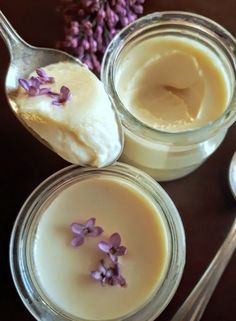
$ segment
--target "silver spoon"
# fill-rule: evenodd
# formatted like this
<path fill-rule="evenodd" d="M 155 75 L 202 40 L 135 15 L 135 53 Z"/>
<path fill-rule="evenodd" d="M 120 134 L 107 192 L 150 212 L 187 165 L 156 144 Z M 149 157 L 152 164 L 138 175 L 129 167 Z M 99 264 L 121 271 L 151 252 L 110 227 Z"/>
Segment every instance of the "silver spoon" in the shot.
<path fill-rule="evenodd" d="M 0 34 L 8 47 L 10 55 L 10 63 L 6 77 L 5 86 L 6 95 L 10 106 L 14 113 L 22 124 L 29 130 L 31 134 L 35 137 L 42 143 L 52 150 L 54 149 L 27 125 L 18 113 L 18 107 L 15 101 L 15 97 L 18 86 L 18 78 L 27 78 L 36 68 L 45 66 L 53 63 L 64 62 L 69 62 L 78 64 L 84 66 L 81 61 L 62 51 L 48 48 L 38 48 L 30 45 L 23 40 L 16 32 L 2 12 L 0 10 Z M 123 133 L 120 120 L 116 112 L 115 112 L 120 138 L 121 146 L 123 146 Z M 111 163 L 118 159 L 120 155 L 118 155 Z"/>
<path fill-rule="evenodd" d="M 210 299 L 215 288 L 227 265 L 231 257 L 234 252 L 236 245 L 236 216 L 233 223 L 233 224 L 226 237 L 223 243 L 209 266 L 201 278 L 188 297 L 174 316 L 170 321 L 199 321 L 201 318 Z M 236 200 L 236 152 L 235 152 L 231 161 L 229 169 L 229 182 L 232 193 Z"/>

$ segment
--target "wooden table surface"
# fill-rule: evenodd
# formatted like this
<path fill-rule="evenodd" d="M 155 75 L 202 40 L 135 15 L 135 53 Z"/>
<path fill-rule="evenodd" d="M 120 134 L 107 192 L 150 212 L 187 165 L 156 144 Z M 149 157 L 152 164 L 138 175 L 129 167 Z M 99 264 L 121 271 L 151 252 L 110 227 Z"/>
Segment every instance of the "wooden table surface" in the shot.
<path fill-rule="evenodd" d="M 198 170 L 186 177 L 173 182 L 163 183 L 162 185 L 172 198 L 181 214 L 186 233 L 187 249 L 187 259 L 182 281 L 172 301 L 157 321 L 169 320 L 186 297 L 210 262 L 223 240 L 231 225 L 236 212 L 236 203 L 231 195 L 228 185 L 227 176 L 229 163 L 236 146 L 236 123 L 229 131 L 221 147 Z M 4 80 L 9 60 L 8 52 L 3 41 L 0 38 L 0 144 L 1 148 L 0 161 L 1 166 L 0 203 L 0 304 L 0 321 L 33 321 L 34 319 L 28 312 L 22 303 L 13 284 L 10 273 L 8 253 L 9 240 L 12 227 L 17 214 L 22 204 L 30 192 L 45 178 L 68 164 L 33 138 L 18 121 L 14 116 L 7 103 L 4 91 Z M 0 8 L 12 23 L 21 36 L 29 43 L 36 46 L 52 47 L 55 40 L 61 38 L 62 26 L 62 21 L 55 11 L 58 0 L 42 0 L 38 1 L 26 0 L 0 0 Z M 236 36 L 236 1 L 232 0 L 159 0 L 153 1 L 146 1 L 145 8 L 146 12 L 169 10 L 179 10 L 190 11 L 207 16 L 223 25 Z M 204 314 L 202 321 L 236 321 L 235 305 L 236 291 L 236 255 L 234 255 L 221 280 Z"/>

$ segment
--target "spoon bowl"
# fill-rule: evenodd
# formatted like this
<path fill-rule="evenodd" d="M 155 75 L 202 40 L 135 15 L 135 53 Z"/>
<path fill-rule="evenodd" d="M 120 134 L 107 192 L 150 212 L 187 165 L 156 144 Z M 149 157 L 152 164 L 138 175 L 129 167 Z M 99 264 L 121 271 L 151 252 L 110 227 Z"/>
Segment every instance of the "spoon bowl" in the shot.
<path fill-rule="evenodd" d="M 61 62 L 68 62 L 78 64 L 83 67 L 87 68 L 80 60 L 62 51 L 48 48 L 40 48 L 32 46 L 23 40 L 14 29 L 1 11 L 0 12 L 0 34 L 8 47 L 10 55 L 10 64 L 6 75 L 5 88 L 6 96 L 9 104 L 12 110 L 18 119 L 31 134 L 50 149 L 53 150 L 52 146 L 48 144 L 48 142 L 43 139 L 26 124 L 18 112 L 18 106 L 15 99 L 19 85 L 18 80 L 21 78 L 28 78 L 29 75 L 39 67 L 44 67 L 50 64 Z M 119 133 L 119 138 L 122 146 L 124 142 L 122 127 L 119 117 L 113 106 L 112 107 L 114 112 Z M 122 151 L 122 147 L 121 149 L 120 154 L 112 161 L 106 164 L 106 166 L 111 164 L 119 158 Z"/>

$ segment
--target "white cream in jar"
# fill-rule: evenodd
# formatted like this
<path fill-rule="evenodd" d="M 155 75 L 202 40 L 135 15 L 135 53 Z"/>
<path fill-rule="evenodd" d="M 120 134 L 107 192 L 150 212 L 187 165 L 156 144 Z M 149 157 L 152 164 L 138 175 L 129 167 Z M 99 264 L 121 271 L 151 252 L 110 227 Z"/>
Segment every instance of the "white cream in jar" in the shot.
<path fill-rule="evenodd" d="M 165 226 L 157 209 L 139 189 L 121 179 L 115 178 L 101 177 L 86 179 L 62 191 L 45 210 L 38 224 L 34 242 L 33 259 L 38 281 L 45 295 L 61 310 L 78 318 L 89 320 L 111 320 L 132 314 L 149 301 L 161 285 L 167 269 L 169 257 L 168 239 Z M 107 260 L 106 265 L 110 264 L 106 254 L 98 249 L 98 242 L 102 240 L 107 241 L 110 235 L 116 231 L 121 235 L 122 245 L 127 246 L 127 253 L 119 258 L 119 264 L 122 275 L 126 278 L 127 287 L 113 286 L 107 284 L 103 286 L 91 277 L 90 272 L 98 269 L 99 263 L 101 259 Z M 104 230 L 102 234 L 96 237 L 85 237 L 83 245 L 73 248 L 70 243 L 73 238 L 73 234 L 70 229 L 70 225 L 74 222 L 84 223 L 93 215 L 96 219 L 96 226 L 101 226 Z"/>
<path fill-rule="evenodd" d="M 137 118 L 144 123 L 153 128 L 174 132 L 200 127 L 217 118 L 223 113 L 228 103 L 230 94 L 230 85 L 220 59 L 207 48 L 193 40 L 168 36 L 147 40 L 139 44 L 128 53 L 125 60 L 120 64 L 116 80 L 117 92 L 121 100 L 128 110 Z"/>
<path fill-rule="evenodd" d="M 158 12 L 139 19 L 113 39 L 105 54 L 102 67 L 102 80 L 121 117 L 125 135 L 125 143 L 121 159 L 122 161 L 135 166 L 145 171 L 159 181 L 165 181 L 179 178 L 191 172 L 201 165 L 218 147 L 223 140 L 230 125 L 234 122 L 236 114 L 235 105 L 235 76 L 234 51 L 236 47 L 234 38 L 222 27 L 207 18 L 186 12 Z"/>
<path fill-rule="evenodd" d="M 56 173 L 40 184 L 27 200 L 21 210 L 15 223 L 11 238 L 10 253 L 11 270 L 16 287 L 25 305 L 36 319 L 55 320 L 127 320 L 134 319 L 147 321 L 156 318 L 168 304 L 176 291 L 182 275 L 185 261 L 185 240 L 183 227 L 176 207 L 160 185 L 141 171 L 120 162 L 102 169 L 86 168 L 70 166 Z M 101 241 L 108 242 L 112 233 L 119 233 L 121 240 L 120 246 L 126 246 L 126 252 L 117 257 L 120 273 L 125 278 L 126 284 L 108 282 L 112 274 L 106 275 L 106 281 L 101 284 L 99 279 L 92 277 L 91 271 L 98 271 L 101 259 L 105 260 L 106 267 L 113 267 L 114 261 L 97 245 Z M 101 227 L 104 231 L 92 236 L 83 231 L 84 241 L 80 246 L 75 246 L 74 240 L 81 234 L 81 229 L 75 233 L 74 224 L 86 224 L 92 217 L 96 219 L 95 226 Z"/>

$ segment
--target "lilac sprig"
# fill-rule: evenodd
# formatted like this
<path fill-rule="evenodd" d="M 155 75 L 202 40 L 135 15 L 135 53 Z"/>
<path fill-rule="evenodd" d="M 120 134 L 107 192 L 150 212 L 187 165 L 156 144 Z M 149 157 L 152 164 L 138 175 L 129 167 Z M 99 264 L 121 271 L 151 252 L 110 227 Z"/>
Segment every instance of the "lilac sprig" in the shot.
<path fill-rule="evenodd" d="M 126 254 L 127 253 L 127 249 L 126 247 L 121 245 L 121 237 L 119 233 L 113 233 L 110 237 L 108 242 L 102 241 L 101 240 L 98 244 L 99 249 L 107 254 L 110 258 L 113 263 L 117 263 L 118 261 L 118 256 L 122 256 Z"/>
<path fill-rule="evenodd" d="M 121 287 L 125 287 L 127 284 L 125 278 L 121 275 L 119 266 L 118 263 L 106 266 L 104 260 L 100 260 L 100 263 L 97 271 L 92 271 L 90 274 L 93 279 L 99 282 L 103 287 L 106 284 L 113 286 L 116 285 L 120 285 Z"/>
<path fill-rule="evenodd" d="M 74 247 L 82 245 L 84 243 L 85 237 L 89 236 L 94 237 L 96 237 L 102 234 L 103 230 L 101 227 L 97 226 L 95 226 L 96 219 L 92 217 L 93 218 L 88 219 L 85 224 L 77 223 L 72 223 L 71 226 L 71 231 L 73 232 L 74 236 L 74 237 L 71 242 L 71 245 Z"/>
<path fill-rule="evenodd" d="M 57 47 L 68 52 L 77 57 L 91 69 L 96 73 L 100 73 L 101 61 L 106 48 L 116 33 L 136 19 L 139 15 L 143 13 L 143 5 L 145 0 L 79 0 L 61 0 L 58 10 L 64 17 L 64 39 L 57 43 Z"/>

